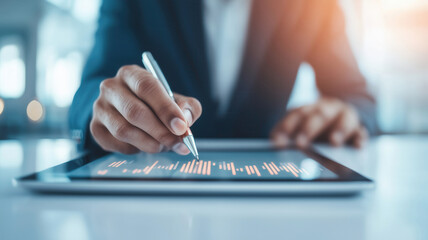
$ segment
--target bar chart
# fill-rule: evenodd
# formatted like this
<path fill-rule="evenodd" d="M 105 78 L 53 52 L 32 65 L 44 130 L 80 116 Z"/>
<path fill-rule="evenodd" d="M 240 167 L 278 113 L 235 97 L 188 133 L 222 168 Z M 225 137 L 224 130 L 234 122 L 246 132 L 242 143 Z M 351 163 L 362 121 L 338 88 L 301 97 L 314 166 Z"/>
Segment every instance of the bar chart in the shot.
<path fill-rule="evenodd" d="M 113 158 L 102 161 L 92 167 L 92 173 L 97 177 L 145 178 L 167 177 L 172 178 L 236 178 L 280 178 L 291 179 L 295 178 L 308 179 L 319 177 L 323 175 L 333 177 L 334 173 L 325 168 L 314 160 L 306 158 L 291 161 L 283 158 L 272 158 L 268 161 L 269 158 L 253 158 L 243 160 L 239 159 L 235 160 L 228 158 L 221 160 L 213 158 L 211 160 L 181 159 L 174 161 L 168 158 L 161 158 L 151 157 L 147 159 L 121 159 Z"/>

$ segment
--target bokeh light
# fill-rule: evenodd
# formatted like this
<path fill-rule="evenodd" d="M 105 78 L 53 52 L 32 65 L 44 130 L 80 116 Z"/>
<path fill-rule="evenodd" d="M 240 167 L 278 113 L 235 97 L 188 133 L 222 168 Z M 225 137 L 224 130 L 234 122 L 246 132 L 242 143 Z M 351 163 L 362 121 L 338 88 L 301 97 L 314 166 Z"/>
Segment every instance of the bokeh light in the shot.
<path fill-rule="evenodd" d="M 3 112 L 4 108 L 5 105 L 3 99 L 0 98 L 0 116 Z"/>
<path fill-rule="evenodd" d="M 30 120 L 35 121 L 40 121 L 43 115 L 43 107 L 40 102 L 36 101 L 38 100 L 33 100 L 28 104 L 27 109 L 27 115 Z"/>
<path fill-rule="evenodd" d="M 8 44 L 0 47 L 0 95 L 6 98 L 19 98 L 24 93 L 25 87 L 25 66 L 24 61 L 22 57 L 22 51 L 17 44 Z"/>

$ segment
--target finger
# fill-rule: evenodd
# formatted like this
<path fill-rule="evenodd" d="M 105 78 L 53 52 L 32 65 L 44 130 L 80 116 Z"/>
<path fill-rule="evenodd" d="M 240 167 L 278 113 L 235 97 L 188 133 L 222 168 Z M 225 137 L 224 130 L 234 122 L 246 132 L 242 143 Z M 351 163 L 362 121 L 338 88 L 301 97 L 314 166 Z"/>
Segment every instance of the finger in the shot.
<path fill-rule="evenodd" d="M 296 139 L 296 144 L 300 147 L 305 147 L 309 145 L 313 140 L 319 136 L 329 128 L 332 123 L 341 111 L 342 107 L 341 105 L 328 103 L 321 101 L 317 104 L 316 104 L 310 113 L 306 114 L 306 117 L 302 120 Z"/>
<path fill-rule="evenodd" d="M 154 139 L 149 135 L 136 127 L 127 122 L 112 106 L 97 106 L 97 110 L 95 113 L 100 121 L 107 129 L 113 137 L 122 142 L 130 144 L 136 147 L 142 151 L 152 153 L 156 153 L 162 151 L 163 147 L 159 142 Z"/>
<path fill-rule="evenodd" d="M 298 134 L 296 138 L 296 144 L 300 147 L 304 147 L 308 146 L 311 141 L 315 138 L 319 136 L 328 126 L 331 120 L 324 117 L 319 114 L 314 113 L 316 114 L 311 114 L 307 116 L 303 122 Z"/>
<path fill-rule="evenodd" d="M 201 116 L 202 112 L 202 107 L 200 103 L 197 99 L 191 97 L 187 97 L 180 94 L 174 94 L 174 95 L 176 102 L 182 111 L 186 119 L 187 123 L 189 127 Z"/>
<path fill-rule="evenodd" d="M 297 125 L 297 121 L 300 119 L 300 115 L 296 111 L 292 111 L 277 123 L 275 127 L 271 130 L 270 137 L 275 146 L 279 148 L 285 147 L 290 144 L 290 136 L 292 132 L 291 131 L 287 131 L 287 126 L 293 125 Z"/>
<path fill-rule="evenodd" d="M 294 137 L 296 132 L 299 127 L 300 123 L 307 113 L 311 110 L 312 106 L 305 106 L 293 110 L 289 113 L 275 126 L 271 132 L 271 137 L 276 147 L 285 147 L 290 144 L 290 139 Z"/>
<path fill-rule="evenodd" d="M 183 142 L 179 142 L 173 146 L 172 150 L 177 153 L 181 155 L 186 155 L 190 153 L 190 151 L 187 147 Z"/>
<path fill-rule="evenodd" d="M 105 124 L 107 128 L 113 136 L 122 141 L 130 144 L 136 147 L 142 151 L 150 153 L 157 153 L 162 151 L 166 148 L 168 149 L 170 148 L 155 139 L 152 136 L 130 124 L 114 109 L 110 110 L 112 111 L 108 111 L 109 115 L 105 117 L 106 121 Z M 175 143 L 171 147 L 172 150 L 181 155 L 186 155 L 190 153 L 189 149 L 182 143 L 179 137 L 175 136 L 168 132 L 169 136 L 166 137 L 171 137 L 174 139 L 167 141 Z"/>
<path fill-rule="evenodd" d="M 359 127 L 359 119 L 357 114 L 354 109 L 348 106 L 344 108 L 344 109 L 340 114 L 337 119 L 333 124 L 333 125 L 329 134 L 329 139 L 332 145 L 336 146 L 340 146 L 344 144 L 349 138 L 350 140 L 351 135 L 357 131 Z"/>
<path fill-rule="evenodd" d="M 355 133 L 352 142 L 353 146 L 357 148 L 362 148 L 366 142 L 368 138 L 368 133 L 367 129 L 363 126 L 360 126 L 356 132 Z"/>
<path fill-rule="evenodd" d="M 119 113 L 131 124 L 137 127 L 151 136 L 160 143 L 170 149 L 176 144 L 180 142 L 180 138 L 172 133 L 170 131 L 158 118 L 148 106 L 134 95 L 129 89 L 122 85 L 116 86 L 118 85 L 110 86 L 106 82 L 102 88 L 101 94 L 105 96 Z"/>
<path fill-rule="evenodd" d="M 143 101 L 152 109 L 155 114 L 171 132 L 178 136 L 183 135 L 187 129 L 186 120 L 181 110 L 175 102 L 170 97 L 160 82 L 155 77 L 145 70 L 138 66 L 125 66 L 120 69 L 118 73 L 119 77 L 124 80 L 128 87 Z"/>
<path fill-rule="evenodd" d="M 288 138 L 292 138 L 293 137 L 295 132 L 298 127 L 299 123 L 304 116 L 305 112 L 300 108 L 296 109 L 295 109 L 290 112 L 281 120 L 278 123 L 274 128 L 273 133 L 273 135 L 282 134 L 288 137 Z"/>
<path fill-rule="evenodd" d="M 110 133 L 102 124 L 98 122 L 92 121 L 90 127 L 90 129 L 91 133 L 95 140 L 103 150 L 111 152 L 119 152 L 125 154 L 133 154 L 139 152 L 139 149 L 138 149 L 130 144 L 122 142 L 113 137 Z"/>

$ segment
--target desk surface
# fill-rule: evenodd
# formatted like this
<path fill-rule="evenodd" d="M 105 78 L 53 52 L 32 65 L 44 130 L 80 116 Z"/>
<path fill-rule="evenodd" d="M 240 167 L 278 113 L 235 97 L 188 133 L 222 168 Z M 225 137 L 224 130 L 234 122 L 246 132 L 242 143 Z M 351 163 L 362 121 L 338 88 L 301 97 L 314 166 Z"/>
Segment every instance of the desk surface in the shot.
<path fill-rule="evenodd" d="M 41 239 L 46 240 L 77 239 L 81 240 L 92 239 L 237 239 L 416 239 L 428 239 L 428 136 L 383 136 L 374 139 L 361 151 L 348 148 L 334 148 L 324 145 L 316 145 L 317 149 L 326 155 L 376 181 L 376 190 L 352 197 L 199 197 L 125 196 L 40 195 L 13 188 L 10 181 L 13 177 L 39 170 L 64 162 L 76 154 L 74 144 L 67 140 L 30 140 L 20 141 L 14 140 L 0 141 L 0 239 Z"/>

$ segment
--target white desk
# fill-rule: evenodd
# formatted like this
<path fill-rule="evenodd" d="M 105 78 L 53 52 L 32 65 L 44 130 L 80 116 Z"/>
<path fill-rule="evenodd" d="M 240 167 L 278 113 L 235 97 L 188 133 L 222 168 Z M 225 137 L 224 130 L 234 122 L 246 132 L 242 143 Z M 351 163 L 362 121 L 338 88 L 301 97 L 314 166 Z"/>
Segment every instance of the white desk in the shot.
<path fill-rule="evenodd" d="M 376 190 L 352 197 L 210 197 L 120 196 L 44 195 L 30 193 L 12 187 L 10 178 L 36 170 L 40 170 L 67 160 L 75 151 L 73 143 L 67 140 L 54 140 L 0 141 L 0 239 L 40 239 L 47 240 L 76 239 L 80 240 L 95 239 L 273 239 L 428 239 L 428 136 L 384 136 L 373 140 L 361 151 L 345 148 L 337 149 L 322 145 L 316 145 L 321 152 L 347 166 L 360 172 L 376 181 Z"/>

